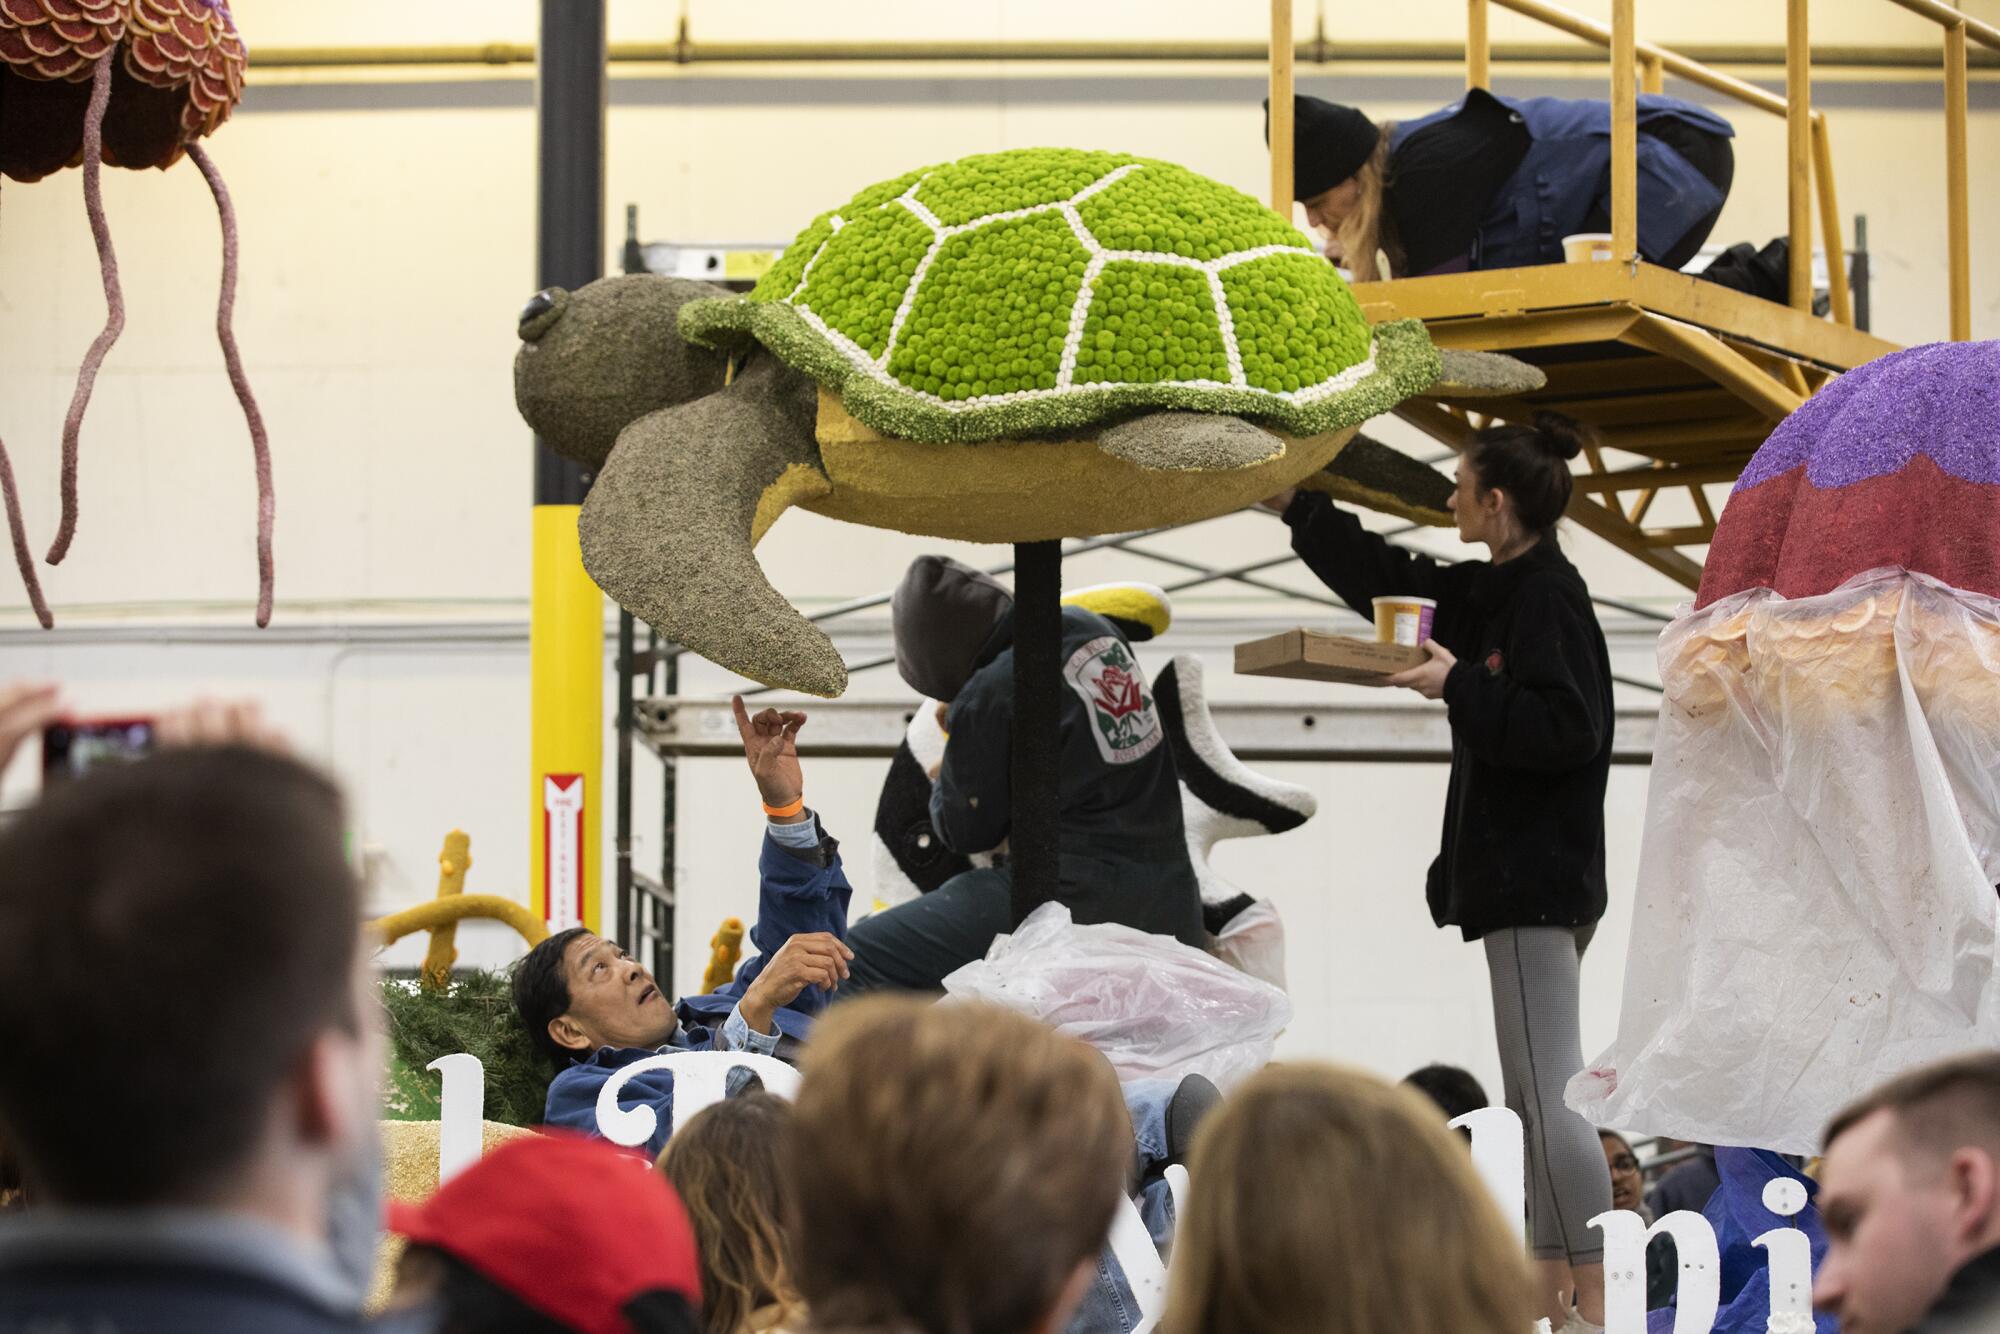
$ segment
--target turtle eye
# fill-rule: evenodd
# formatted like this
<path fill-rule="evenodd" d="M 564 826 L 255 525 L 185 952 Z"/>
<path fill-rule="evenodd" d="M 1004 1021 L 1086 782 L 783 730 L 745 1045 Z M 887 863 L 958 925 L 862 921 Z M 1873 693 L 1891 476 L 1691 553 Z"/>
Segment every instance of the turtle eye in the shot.
<path fill-rule="evenodd" d="M 543 336 L 561 316 L 570 296 L 563 288 L 553 287 L 537 292 L 523 307 L 518 322 L 518 335 L 524 341 L 533 342 Z"/>

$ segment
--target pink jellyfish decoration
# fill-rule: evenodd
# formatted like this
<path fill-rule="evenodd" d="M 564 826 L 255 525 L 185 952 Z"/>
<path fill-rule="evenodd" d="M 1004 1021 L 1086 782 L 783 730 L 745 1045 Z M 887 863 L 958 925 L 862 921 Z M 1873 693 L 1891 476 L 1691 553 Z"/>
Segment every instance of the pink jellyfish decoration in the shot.
<path fill-rule="evenodd" d="M 0 0 L 0 177 L 30 183 L 69 166 L 82 166 L 87 215 L 99 257 L 107 311 L 105 323 L 84 357 L 63 428 L 60 525 L 46 558 L 55 565 L 67 554 L 77 527 L 77 465 L 82 426 L 99 368 L 125 323 L 116 256 L 102 202 L 101 169 L 105 164 L 134 169 L 170 167 L 184 155 L 192 159 L 216 199 L 222 230 L 222 274 L 216 326 L 231 383 L 249 426 L 258 486 L 259 627 L 269 624 L 274 578 L 272 543 L 274 504 L 266 429 L 244 372 L 232 328 L 239 239 L 233 205 L 217 167 L 199 142 L 225 122 L 241 96 L 246 50 L 224 0 Z M 53 624 L 29 551 L 11 466 L 0 447 L 0 499 L 4 499 L 16 562 L 40 623 Z"/>

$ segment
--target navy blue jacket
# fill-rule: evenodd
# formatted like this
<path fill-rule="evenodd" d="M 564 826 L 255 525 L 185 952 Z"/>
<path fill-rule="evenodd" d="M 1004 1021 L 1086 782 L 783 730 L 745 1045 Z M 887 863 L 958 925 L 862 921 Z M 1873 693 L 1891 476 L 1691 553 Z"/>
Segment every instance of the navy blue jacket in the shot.
<path fill-rule="evenodd" d="M 373 1326 L 361 1316 L 360 1297 L 325 1259 L 261 1222 L 238 1216 L 194 1211 L 71 1210 L 38 1208 L 0 1219 L 0 1334 L 357 1334 L 365 1330 L 416 1334 L 435 1325 L 428 1313 L 415 1313 Z"/>
<path fill-rule="evenodd" d="M 1489 97 L 1522 119 L 1532 141 L 1522 162 L 1483 206 L 1470 257 L 1471 269 L 1492 269 L 1563 261 L 1562 237 L 1582 231 L 1593 212 L 1608 217 L 1610 182 L 1610 109 L 1608 101 L 1547 98 L 1513 99 L 1480 91 L 1477 96 Z M 1649 132 L 1670 119 L 1715 136 L 1734 137 L 1730 122 L 1700 106 L 1662 95 L 1644 94 L 1637 97 L 1638 243 L 1642 257 L 1656 263 L 1692 228 L 1715 215 L 1724 197 L 1712 182 L 1672 148 Z M 1395 213 L 1395 153 L 1414 133 L 1459 115 L 1466 107 L 1463 99 L 1437 112 L 1397 125 L 1391 137 L 1389 207 Z"/>
<path fill-rule="evenodd" d="M 544 1122 L 594 1136 L 598 1133 L 596 1106 L 600 1088 L 623 1067 L 671 1050 L 705 1051 L 731 1048 L 722 1038 L 729 1017 L 768 959 L 795 933 L 830 932 L 844 940 L 852 891 L 842 868 L 837 842 L 817 826 L 819 845 L 811 851 L 786 847 L 766 833 L 760 856 L 759 913 L 749 936 L 758 953 L 742 964 L 733 980 L 715 993 L 681 999 L 675 1008 L 682 1025 L 661 1049 L 605 1047 L 557 1074 L 548 1089 Z M 658 1114 L 658 1126 L 647 1150 L 656 1156 L 672 1133 L 673 1075 L 657 1069 L 640 1074 L 625 1085 L 619 1106 L 651 1105 Z M 803 1041 L 815 1016 L 832 996 L 809 987 L 793 1003 L 774 1012 L 780 1037 Z"/>

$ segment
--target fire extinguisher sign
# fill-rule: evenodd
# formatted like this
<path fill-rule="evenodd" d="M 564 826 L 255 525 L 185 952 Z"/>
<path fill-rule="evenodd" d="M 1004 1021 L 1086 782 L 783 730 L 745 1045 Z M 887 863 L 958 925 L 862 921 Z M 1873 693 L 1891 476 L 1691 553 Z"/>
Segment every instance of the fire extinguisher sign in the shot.
<path fill-rule="evenodd" d="M 552 933 L 582 923 L 583 841 L 585 791 L 582 774 L 544 774 L 543 789 L 544 851 L 543 877 L 546 888 L 546 920 Z"/>

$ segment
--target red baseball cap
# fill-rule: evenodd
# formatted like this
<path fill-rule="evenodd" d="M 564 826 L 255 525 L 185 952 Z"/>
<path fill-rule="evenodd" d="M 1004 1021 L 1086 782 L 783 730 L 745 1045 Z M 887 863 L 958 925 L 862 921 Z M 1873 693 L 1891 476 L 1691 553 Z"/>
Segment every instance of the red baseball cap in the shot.
<path fill-rule="evenodd" d="M 539 1134 L 508 1141 L 450 1180 L 420 1206 L 390 1201 L 386 1225 L 412 1243 L 444 1250 L 532 1308 L 584 1334 L 635 1334 L 623 1308 L 642 1294 L 665 1291 L 681 1294 L 698 1311 L 701 1299 L 696 1243 L 681 1203 L 666 1180 L 642 1158 L 601 1141 L 565 1134 Z"/>

